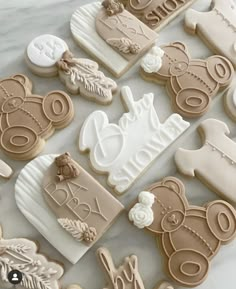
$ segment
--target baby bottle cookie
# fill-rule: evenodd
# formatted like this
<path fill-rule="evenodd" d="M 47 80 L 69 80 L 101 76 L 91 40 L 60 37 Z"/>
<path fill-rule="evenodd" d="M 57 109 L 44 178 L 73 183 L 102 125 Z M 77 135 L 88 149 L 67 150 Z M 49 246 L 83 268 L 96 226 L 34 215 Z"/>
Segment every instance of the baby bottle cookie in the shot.
<path fill-rule="evenodd" d="M 236 234 L 236 211 L 231 205 L 224 201 L 218 200 L 207 204 L 202 207 L 195 206 L 191 206 L 188 202 L 185 196 L 185 189 L 183 184 L 179 179 L 172 177 L 168 177 L 150 186 L 147 190 L 140 193 L 138 201 L 129 212 L 129 219 L 139 228 L 145 228 L 156 235 L 164 256 L 167 271 L 173 280 L 182 286 L 193 287 L 200 285 L 207 277 L 208 272 L 210 268 L 210 262 L 217 253 L 221 245 L 227 244 L 235 238 Z"/>
<path fill-rule="evenodd" d="M 60 79 L 65 85 L 68 91 L 73 94 L 79 94 L 84 97 L 102 104 L 108 104 L 112 102 L 113 95 L 117 88 L 117 84 L 111 79 L 107 77 L 100 71 L 97 63 L 89 59 L 81 58 L 75 58 L 64 41 L 56 36 L 46 34 L 35 38 L 31 41 L 26 50 L 25 57 L 28 66 L 36 75 L 47 77 L 58 75 Z"/>

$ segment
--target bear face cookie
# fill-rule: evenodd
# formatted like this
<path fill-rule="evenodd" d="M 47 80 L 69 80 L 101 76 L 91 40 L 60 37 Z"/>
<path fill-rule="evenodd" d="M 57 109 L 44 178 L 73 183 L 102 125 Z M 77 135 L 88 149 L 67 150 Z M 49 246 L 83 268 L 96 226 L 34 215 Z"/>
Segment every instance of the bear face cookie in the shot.
<path fill-rule="evenodd" d="M 185 19 L 185 29 L 191 34 L 197 34 L 209 47 L 215 53 L 223 55 L 229 59 L 236 69 L 236 5 L 234 0 L 212 0 L 211 5 L 211 10 L 206 12 L 201 12 L 190 9 L 186 12 Z"/>
<path fill-rule="evenodd" d="M 209 203 L 202 207 L 194 206 L 190 206 L 185 196 L 185 191 L 183 183 L 179 180 L 173 177 L 168 177 L 150 186 L 147 191 L 140 192 L 138 201 L 129 212 L 129 219 L 139 228 L 145 228 L 156 235 L 164 255 L 167 271 L 171 278 L 181 285 L 189 287 L 194 287 L 199 285 L 206 279 L 210 266 L 210 262 L 217 253 L 221 245 L 223 245 L 233 240 L 236 235 L 236 212 L 232 206 L 226 202 L 220 200 Z"/>
<path fill-rule="evenodd" d="M 32 94 L 32 85 L 29 79 L 26 76 L 18 74 L 0 81 L 0 138 L 1 148 L 4 153 L 10 157 L 17 160 L 27 160 L 33 158 L 41 152 L 45 144 L 45 140 L 54 133 L 55 129 L 63 128 L 69 124 L 73 118 L 74 113 L 73 104 L 69 96 L 62 91 L 53 91 L 49 93 L 44 97 Z"/>
<path fill-rule="evenodd" d="M 143 59 L 141 65 L 141 76 L 146 80 L 156 82 L 165 85 L 171 99 L 173 110 L 185 117 L 192 118 L 198 117 L 204 114 L 208 110 L 213 97 L 217 94 L 220 89 L 229 85 L 232 79 L 234 72 L 233 66 L 225 57 L 219 56 L 211 56 L 205 60 L 191 59 L 186 47 L 182 42 L 175 42 L 171 44 L 162 46 L 160 50 L 155 46 Z"/>

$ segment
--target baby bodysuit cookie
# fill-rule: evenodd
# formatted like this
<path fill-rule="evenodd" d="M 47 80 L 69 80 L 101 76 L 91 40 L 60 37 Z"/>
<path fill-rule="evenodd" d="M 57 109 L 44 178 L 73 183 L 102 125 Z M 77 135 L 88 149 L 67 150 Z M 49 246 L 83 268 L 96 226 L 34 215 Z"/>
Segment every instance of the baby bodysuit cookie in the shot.
<path fill-rule="evenodd" d="M 224 201 L 218 200 L 207 204 L 202 207 L 195 206 L 191 206 L 188 202 L 185 196 L 185 189 L 183 184 L 179 179 L 172 177 L 168 177 L 150 186 L 147 190 L 140 193 L 138 201 L 129 212 L 129 219 L 139 228 L 145 228 L 156 235 L 165 259 L 166 268 L 168 273 L 174 281 L 183 286 L 192 287 L 198 286 L 206 279 L 210 266 L 210 262 L 217 253 L 221 245 L 226 244 L 234 239 L 236 235 L 236 211 L 231 205 Z"/>
<path fill-rule="evenodd" d="M 117 200 L 77 163 L 71 159 L 70 153 L 66 153 L 60 156 L 54 155 L 46 155 L 36 158 L 25 166 L 18 177 L 15 187 L 15 193 L 17 205 L 21 211 L 25 216 L 48 241 L 66 258 L 72 263 L 75 264 L 111 226 L 123 210 L 122 204 Z"/>
<path fill-rule="evenodd" d="M 198 129 L 202 139 L 203 146 L 197 150 L 192 150 L 178 149 L 175 155 L 175 162 L 180 173 L 190 177 L 196 177 L 222 197 L 235 204 L 236 202 L 236 194 L 235 190 L 236 184 L 236 180 L 235 176 L 236 170 L 236 145 L 228 136 L 230 133 L 228 126 L 224 122 L 214 119 L 207 119 L 201 123 Z"/>
<path fill-rule="evenodd" d="M 206 12 L 200 12 L 190 9 L 186 12 L 185 19 L 185 27 L 188 32 L 192 34 L 196 34 L 216 53 L 223 55 L 229 59 L 233 64 L 236 68 L 236 6 L 235 1 L 231 0 L 212 0 L 211 6 L 211 10 Z"/>
<path fill-rule="evenodd" d="M 225 94 L 224 103 L 225 109 L 228 115 L 235 121 L 236 121 L 236 82 L 235 80 Z"/>
<path fill-rule="evenodd" d="M 2 160 L 0 158 L 0 176 L 4 178 L 10 178 L 13 172 L 11 167 Z"/>
<path fill-rule="evenodd" d="M 121 6 L 118 1 L 110 0 L 103 2 L 103 6 L 100 2 L 96 2 L 79 7 L 72 16 L 70 24 L 72 34 L 76 42 L 91 55 L 106 67 L 114 76 L 119 77 L 123 75 L 154 43 L 158 35 Z"/>
<path fill-rule="evenodd" d="M 55 129 L 59 129 L 67 126 L 73 118 L 74 113 L 73 104 L 69 96 L 62 91 L 54 91 L 50 92 L 45 96 L 34 95 L 32 92 L 32 84 L 26 76 L 19 74 L 0 80 L 0 142 L 2 151 L 11 158 L 18 160 L 27 160 L 33 158 L 41 152 L 45 144 L 45 140 L 54 133 Z"/>
<path fill-rule="evenodd" d="M 230 84 L 234 73 L 233 65 L 224 57 L 215 55 L 210 57 L 205 60 L 195 59 L 191 59 L 186 47 L 182 42 L 175 42 L 168 45 L 163 45 L 160 50 L 155 46 L 143 59 L 141 65 L 141 76 L 146 80 L 156 82 L 165 85 L 171 99 L 173 110 L 185 117 L 192 118 L 198 117 L 204 114 L 209 108 L 212 98 L 218 93 L 219 89 L 223 88 Z"/>
<path fill-rule="evenodd" d="M 2 234 L 1 227 L 0 229 L 0 268 L 1 272 L 0 277 L 0 284 L 1 288 L 32 289 L 60 289 L 59 283 L 58 283 L 64 272 L 62 266 L 53 261 L 49 261 L 45 256 L 38 253 L 38 248 L 34 242 L 27 239 L 20 238 L 12 239 L 3 239 Z M 8 274 L 15 270 L 19 271 L 22 275 L 22 280 L 19 285 L 14 285 L 9 282 L 8 278 Z"/>
<path fill-rule="evenodd" d="M 42 35 L 37 37 L 31 41 L 27 48 L 25 57 L 27 65 L 36 74 L 40 76 L 54 76 L 58 74 L 60 79 L 65 85 L 68 91 L 73 94 L 79 94 L 84 97 L 102 104 L 108 104 L 112 102 L 113 95 L 117 88 L 117 84 L 111 79 L 107 77 L 100 71 L 97 62 L 84 58 L 75 58 L 69 49 L 66 43 L 61 39 L 52 35 Z"/>
<path fill-rule="evenodd" d="M 146 94 L 138 101 L 134 101 L 132 93 L 129 87 L 122 87 L 121 92 L 123 101 L 128 110 L 119 120 L 118 125 L 110 123 L 106 114 L 102 111 L 96 111 L 89 115 L 81 128 L 79 142 L 79 149 L 83 152 L 90 151 L 90 159 L 92 166 L 97 172 L 108 173 L 108 184 L 113 187 L 118 194 L 124 193 L 155 159 L 189 127 L 189 123 L 183 120 L 181 116 L 177 114 L 173 114 L 162 124 L 159 119 L 153 104 L 154 95 L 152 93 Z"/>

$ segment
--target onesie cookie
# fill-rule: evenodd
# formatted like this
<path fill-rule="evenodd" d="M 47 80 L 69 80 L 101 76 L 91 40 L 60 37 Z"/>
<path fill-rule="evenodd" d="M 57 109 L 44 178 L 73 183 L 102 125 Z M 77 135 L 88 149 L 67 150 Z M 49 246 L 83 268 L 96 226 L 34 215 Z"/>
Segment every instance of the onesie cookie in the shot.
<path fill-rule="evenodd" d="M 71 157 L 69 153 L 61 155 L 46 155 L 36 158 L 25 166 L 19 175 L 15 187 L 15 194 L 17 206 L 23 214 L 50 243 L 66 258 L 72 263 L 75 264 L 111 226 L 123 210 L 122 204 L 117 200 L 77 163 Z"/>
<path fill-rule="evenodd" d="M 2 160 L 0 158 L 0 177 L 6 178 L 10 178 L 13 173 L 12 168 Z"/>
<path fill-rule="evenodd" d="M 236 83 L 235 80 L 225 94 L 224 101 L 224 106 L 227 113 L 235 122 L 236 120 Z"/>
<path fill-rule="evenodd" d="M 58 283 L 64 272 L 63 267 L 55 262 L 48 260 L 45 256 L 38 253 L 38 249 L 35 243 L 27 239 L 22 238 L 10 239 L 3 239 L 1 228 L 0 229 L 0 268 L 1 272 L 0 279 L 0 284 L 1 288 L 6 288 L 33 289 L 60 289 L 59 283 Z M 15 270 L 19 271 L 22 275 L 22 280 L 19 285 L 14 285 L 10 283 L 8 279 L 8 274 Z"/>
<path fill-rule="evenodd" d="M 215 55 L 210 57 L 205 60 L 195 59 L 191 59 L 191 58 L 184 43 L 179 42 L 175 42 L 168 45 L 165 45 L 160 48 L 154 47 L 143 59 L 141 65 L 141 75 L 145 80 L 154 82 L 165 85 L 168 93 L 170 96 L 173 109 L 176 112 L 187 118 L 193 118 L 201 116 L 208 110 L 213 97 L 217 94 L 220 89 L 229 85 L 232 79 L 234 72 L 232 64 L 224 57 Z"/>
<path fill-rule="evenodd" d="M 123 7 L 118 0 L 107 0 L 102 3 L 96 2 L 79 7 L 72 16 L 70 24 L 72 34 L 76 42 L 89 54 L 103 65 L 116 77 L 120 77 L 139 60 L 142 55 L 153 45 L 158 36 L 157 34 L 126 10 Z"/>
<path fill-rule="evenodd" d="M 119 120 L 118 125 L 109 122 L 107 115 L 102 111 L 96 111 L 90 114 L 81 128 L 79 140 L 79 149 L 83 152 L 89 151 L 90 160 L 93 168 L 98 172 L 108 174 L 108 184 L 113 187 L 118 194 L 124 193 L 133 183 L 164 150 L 171 144 L 189 127 L 189 123 L 183 120 L 181 116 L 177 114 L 173 114 L 162 124 L 159 119 L 153 103 L 154 96 L 152 93 L 146 94 L 139 100 L 135 101 L 129 87 L 123 87 L 121 90 L 122 99 L 128 111 Z"/>
<path fill-rule="evenodd" d="M 45 144 L 45 140 L 53 134 L 55 130 L 66 127 L 71 121 L 74 115 L 73 104 L 69 96 L 62 91 L 51 91 L 45 96 L 34 95 L 32 92 L 32 84 L 26 76 L 19 74 L 0 80 L 0 128 L 0 142 L 2 151 L 8 156 L 17 160 L 28 160 L 38 155 L 42 150 Z"/>
<path fill-rule="evenodd" d="M 235 1 L 231 0 L 212 0 L 211 5 L 211 10 L 206 12 L 201 12 L 190 9 L 186 12 L 185 19 L 185 27 L 187 31 L 191 34 L 196 34 L 208 45 L 210 49 L 217 54 L 223 55 L 229 59 L 236 69 L 236 6 Z"/>
<path fill-rule="evenodd" d="M 126 4 L 125 8 L 145 24 L 152 29 L 159 31 L 163 28 L 177 16 L 185 10 L 196 1 L 194 0 L 137 0 L 122 0 L 122 2 Z"/>
<path fill-rule="evenodd" d="M 172 177 L 168 177 L 150 186 L 147 190 L 140 193 L 138 201 L 129 212 L 129 219 L 139 228 L 145 228 L 156 235 L 165 260 L 165 266 L 170 277 L 179 284 L 183 286 L 192 287 L 200 285 L 207 277 L 208 272 L 210 268 L 210 262 L 217 253 L 221 245 L 227 244 L 235 238 L 236 232 L 236 212 L 232 206 L 224 201 L 218 200 L 207 204 L 202 207 L 195 206 L 191 206 L 188 202 L 185 196 L 185 189 L 183 184 L 179 179 Z"/>
<path fill-rule="evenodd" d="M 112 102 L 113 95 L 117 88 L 116 83 L 111 79 L 107 77 L 100 71 L 97 63 L 89 59 L 83 58 L 75 58 L 64 41 L 56 36 L 50 35 L 42 35 L 37 37 L 31 41 L 26 50 L 25 57 L 27 65 L 32 71 L 34 73 L 40 76 L 48 77 L 58 75 L 60 79 L 65 85 L 68 91 L 73 94 L 79 94 L 84 97 L 102 104 L 108 104 Z"/>
<path fill-rule="evenodd" d="M 236 180 L 235 176 L 236 170 L 236 145 L 228 136 L 230 133 L 228 126 L 224 122 L 214 119 L 207 119 L 201 123 L 198 129 L 201 137 L 203 145 L 200 149 L 192 150 L 178 149 L 175 155 L 175 159 L 176 165 L 180 173 L 190 177 L 196 177 L 222 197 L 235 204 L 236 202 L 236 191 L 235 193 Z"/>

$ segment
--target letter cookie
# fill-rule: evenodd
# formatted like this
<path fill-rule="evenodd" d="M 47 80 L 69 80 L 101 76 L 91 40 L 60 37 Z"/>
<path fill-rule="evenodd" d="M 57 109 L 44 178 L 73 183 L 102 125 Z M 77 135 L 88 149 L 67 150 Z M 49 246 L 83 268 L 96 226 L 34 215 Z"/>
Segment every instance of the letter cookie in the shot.
<path fill-rule="evenodd" d="M 178 149 L 175 155 L 175 162 L 180 173 L 190 177 L 196 177 L 222 197 L 235 204 L 236 204 L 236 194 L 235 190 L 236 184 L 236 180 L 235 176 L 236 172 L 236 144 L 228 136 L 230 133 L 229 129 L 224 122 L 214 119 L 207 119 L 201 123 L 198 129 L 201 137 L 203 145 L 200 149 L 191 151 L 192 150 Z"/>
<path fill-rule="evenodd" d="M 28 46 L 25 55 L 26 62 L 29 68 L 37 75 L 47 77 L 59 74 L 59 78 L 65 85 L 68 91 L 73 94 L 79 94 L 84 97 L 104 105 L 112 102 L 113 94 L 116 91 L 117 87 L 116 83 L 112 79 L 108 78 L 100 71 L 97 63 L 89 59 L 81 58 L 75 58 L 69 50 L 67 44 L 61 39 L 52 35 L 42 35 L 32 40 Z"/>
<path fill-rule="evenodd" d="M 223 55 L 229 59 L 236 69 L 236 6 L 235 1 L 231 0 L 212 0 L 211 6 L 211 10 L 207 12 L 200 12 L 190 9 L 186 12 L 185 19 L 185 27 L 187 31 L 191 34 L 196 34 L 208 45 L 210 49 L 217 54 Z"/>
<path fill-rule="evenodd" d="M 67 126 L 72 120 L 74 115 L 73 104 L 69 96 L 62 91 L 54 91 L 50 92 L 45 96 L 34 95 L 32 92 L 32 84 L 26 76 L 18 74 L 0 81 L 0 142 L 2 151 L 11 158 L 18 160 L 26 160 L 31 159 L 39 154 L 42 150 L 45 144 L 45 140 L 54 133 L 55 129 L 59 129 Z"/>
<path fill-rule="evenodd" d="M 173 114 L 162 124 L 159 119 L 153 104 L 154 95 L 152 93 L 146 94 L 138 101 L 134 101 L 130 87 L 123 87 L 121 91 L 123 100 L 128 110 L 120 119 L 118 125 L 109 123 L 107 115 L 102 111 L 96 111 L 89 115 L 81 128 L 79 142 L 79 149 L 83 152 L 90 151 L 90 161 L 95 171 L 108 174 L 108 184 L 113 187 L 118 194 L 124 193 L 132 184 L 163 151 L 172 143 L 189 127 L 189 123 L 183 120 L 181 116 L 177 114 Z"/>
<path fill-rule="evenodd" d="M 72 16 L 70 24 L 72 34 L 76 42 L 88 53 L 102 64 L 116 77 L 120 77 L 131 67 L 137 62 L 154 43 L 158 36 L 157 34 L 122 7 L 118 0 L 105 0 L 101 6 L 101 2 L 96 2 L 79 7 Z"/>
<path fill-rule="evenodd" d="M 38 253 L 38 249 L 35 243 L 27 239 L 20 238 L 14 239 L 2 239 L 2 231 L 0 227 L 0 284 L 1 288 L 11 288 L 34 289 L 57 289 L 61 288 L 58 283 L 64 272 L 63 267 L 56 263 L 57 262 L 48 261 L 45 256 Z M 22 280 L 19 285 L 15 286 L 9 282 L 8 278 L 8 274 L 14 270 L 22 272 Z"/>
<path fill-rule="evenodd" d="M 194 206 L 190 206 L 185 196 L 185 189 L 183 183 L 179 180 L 173 177 L 168 177 L 150 186 L 145 193 L 145 195 L 139 196 L 139 202 L 129 211 L 129 218 L 134 224 L 140 228 L 140 222 L 149 231 L 157 235 L 157 239 L 159 243 L 165 258 L 167 271 L 173 280 L 182 286 L 193 287 L 200 285 L 206 279 L 210 266 L 210 262 L 217 253 L 221 245 L 226 244 L 234 239 L 236 234 L 236 212 L 232 206 L 224 201 L 218 200 L 207 204 L 202 207 Z M 152 215 L 152 223 L 149 222 Z"/>
<path fill-rule="evenodd" d="M 224 103 L 225 109 L 227 113 L 232 119 L 232 120 L 236 121 L 236 81 L 234 81 L 227 92 L 225 94 Z"/>
<path fill-rule="evenodd" d="M 171 44 L 162 46 L 160 50 L 155 46 L 143 59 L 141 65 L 141 75 L 145 80 L 154 82 L 165 85 L 170 96 L 173 110 L 185 117 L 192 118 L 198 117 L 204 114 L 209 108 L 212 98 L 218 93 L 219 89 L 223 88 L 229 85 L 232 79 L 234 72 L 232 64 L 225 58 L 221 56 L 211 56 L 205 60 L 191 59 L 185 45 L 179 41 Z"/>
<path fill-rule="evenodd" d="M 71 158 L 69 152 L 59 156 L 55 155 L 46 155 L 36 158 L 24 167 L 17 180 L 15 187 L 15 194 L 17 205 L 22 213 L 35 228 L 67 259 L 74 264 L 79 260 L 108 229 L 123 210 L 122 204 L 117 200 L 107 191 L 90 175 L 78 164 Z"/>
<path fill-rule="evenodd" d="M 13 173 L 13 172 L 10 166 L 4 162 L 4 161 L 0 159 L 0 176 L 4 178 L 10 178 Z"/>

